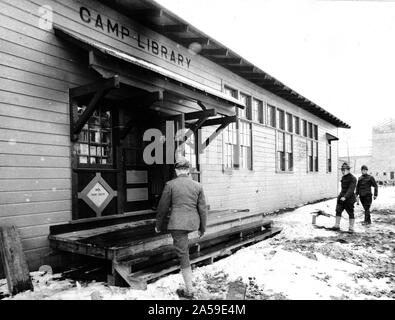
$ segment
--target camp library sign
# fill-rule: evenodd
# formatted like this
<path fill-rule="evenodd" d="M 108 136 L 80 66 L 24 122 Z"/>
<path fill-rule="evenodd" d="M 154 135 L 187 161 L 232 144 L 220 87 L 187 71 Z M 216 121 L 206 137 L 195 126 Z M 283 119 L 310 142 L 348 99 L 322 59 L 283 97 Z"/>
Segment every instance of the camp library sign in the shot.
<path fill-rule="evenodd" d="M 164 44 L 149 38 L 135 31 L 130 28 L 99 13 L 95 13 L 87 7 L 81 6 L 79 12 L 80 19 L 87 24 L 93 25 L 95 28 L 114 36 L 123 41 L 134 41 L 139 48 L 182 67 L 189 69 L 191 62 L 191 58 L 177 51 L 170 48 Z"/>

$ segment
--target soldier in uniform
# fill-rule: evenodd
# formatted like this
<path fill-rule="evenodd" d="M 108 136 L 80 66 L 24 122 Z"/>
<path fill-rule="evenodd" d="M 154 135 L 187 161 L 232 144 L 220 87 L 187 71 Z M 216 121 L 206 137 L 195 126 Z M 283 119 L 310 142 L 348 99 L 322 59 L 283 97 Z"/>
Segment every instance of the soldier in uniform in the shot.
<path fill-rule="evenodd" d="M 371 188 L 374 187 L 374 194 L 373 199 L 375 200 L 378 195 L 378 186 L 373 176 L 368 174 L 368 168 L 365 164 L 361 168 L 362 175 L 359 177 L 356 189 L 357 203 L 358 205 L 360 200 L 365 211 L 365 218 L 363 224 L 371 224 L 370 208 L 372 201 L 372 195 Z"/>
<path fill-rule="evenodd" d="M 206 229 L 207 209 L 205 197 L 201 184 L 191 179 L 189 173 L 190 163 L 183 157 L 179 157 L 175 165 L 176 178 L 167 182 L 158 205 L 155 231 L 159 233 L 162 229 L 164 221 L 170 210 L 170 216 L 167 228 L 170 232 L 173 239 L 173 244 L 181 265 L 181 271 L 185 284 L 186 290 L 178 289 L 177 294 L 182 297 L 193 298 L 192 277 L 192 272 L 189 258 L 188 233 L 198 230 L 201 238 L 204 234 Z"/>
<path fill-rule="evenodd" d="M 341 171 L 343 175 L 341 181 L 341 191 L 337 199 L 336 214 L 336 221 L 334 227 L 331 228 L 334 230 L 340 230 L 340 222 L 342 213 L 345 209 L 349 216 L 349 232 L 352 233 L 354 232 L 354 225 L 355 221 L 354 212 L 354 204 L 356 200 L 355 191 L 357 180 L 350 172 L 350 167 L 347 163 L 343 163 L 341 167 Z"/>

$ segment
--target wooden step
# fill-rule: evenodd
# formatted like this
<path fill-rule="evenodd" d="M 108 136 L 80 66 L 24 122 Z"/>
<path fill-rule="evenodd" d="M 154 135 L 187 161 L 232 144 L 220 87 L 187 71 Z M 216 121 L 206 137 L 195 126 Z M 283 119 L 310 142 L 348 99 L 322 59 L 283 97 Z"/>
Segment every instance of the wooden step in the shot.
<path fill-rule="evenodd" d="M 275 228 L 266 229 L 256 234 L 249 235 L 245 238 L 236 239 L 210 247 L 190 255 L 191 266 L 206 260 L 213 262 L 213 258 L 217 258 L 225 255 L 229 255 L 233 250 L 236 250 L 244 246 L 249 245 L 273 236 L 281 232 L 282 228 L 274 227 Z M 147 286 L 147 283 L 157 279 L 165 275 L 173 272 L 179 270 L 179 263 L 178 259 L 173 259 L 163 263 L 140 271 L 129 273 L 129 268 L 128 264 L 116 263 L 114 268 L 125 281 L 129 284 L 131 288 L 136 289 L 145 290 Z"/>
<path fill-rule="evenodd" d="M 204 237 L 200 238 L 197 231 L 190 233 L 189 238 L 190 243 L 196 243 L 202 240 L 211 239 L 235 232 L 240 232 L 243 230 L 257 226 L 258 227 L 267 227 L 272 224 L 272 220 L 257 220 L 253 219 L 241 225 L 237 222 L 224 223 L 224 224 L 208 228 Z M 118 261 L 127 256 L 131 256 L 151 251 L 163 246 L 171 245 L 173 242 L 170 234 L 163 235 L 157 235 L 150 238 L 136 241 L 131 243 L 127 246 L 117 249 L 114 259 Z"/>

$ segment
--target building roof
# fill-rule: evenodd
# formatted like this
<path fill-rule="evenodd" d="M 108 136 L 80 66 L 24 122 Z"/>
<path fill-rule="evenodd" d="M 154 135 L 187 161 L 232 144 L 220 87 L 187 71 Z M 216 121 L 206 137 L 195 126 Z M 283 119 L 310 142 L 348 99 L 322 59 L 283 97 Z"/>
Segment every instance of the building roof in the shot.
<path fill-rule="evenodd" d="M 202 48 L 199 54 L 245 79 L 286 100 L 340 128 L 351 128 L 349 125 L 316 104 L 298 93 L 245 59 L 216 40 L 210 37 L 153 0 L 98 0 L 108 6 L 124 14 L 145 26 L 159 33 L 188 48 L 192 43 L 199 43 Z"/>

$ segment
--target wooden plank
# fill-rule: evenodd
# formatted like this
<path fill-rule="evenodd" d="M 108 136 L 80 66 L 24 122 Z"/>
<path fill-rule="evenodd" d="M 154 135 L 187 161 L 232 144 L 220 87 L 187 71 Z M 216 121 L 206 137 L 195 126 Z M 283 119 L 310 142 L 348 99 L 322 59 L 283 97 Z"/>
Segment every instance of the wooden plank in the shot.
<path fill-rule="evenodd" d="M 36 202 L 31 203 L 27 202 L 18 204 L 0 204 L 0 217 L 3 217 L 12 215 L 16 216 L 17 215 L 22 215 L 40 213 L 44 213 L 58 211 L 71 211 L 71 202 L 68 200 L 56 200 L 58 201 Z"/>
<path fill-rule="evenodd" d="M 50 100 L 29 95 L 22 91 L 16 92 L 11 92 L 10 89 L 12 88 L 7 88 L 7 90 L 2 86 L 0 97 L 0 102 L 8 104 L 16 105 L 25 107 L 34 108 L 40 110 L 55 112 L 59 114 L 68 114 L 69 104 L 65 102 L 58 102 Z"/>
<path fill-rule="evenodd" d="M 70 159 L 65 157 L 57 157 L 22 155 L 0 154 L 0 166 L 7 167 L 13 166 L 14 167 L 23 167 L 29 164 L 29 167 L 40 167 L 63 168 L 70 168 Z"/>
<path fill-rule="evenodd" d="M 0 149 L 4 154 L 23 155 L 31 155 L 44 156 L 42 157 L 49 156 L 56 156 L 60 157 L 69 158 L 70 154 L 70 147 L 68 146 L 49 145 L 38 143 L 27 143 L 18 141 L 18 140 L 11 139 L 7 141 L 0 141 Z M 39 176 L 35 178 L 43 178 Z"/>
<path fill-rule="evenodd" d="M 27 107 L 1 103 L 0 101 L 0 115 L 22 119 L 36 120 L 36 121 L 52 123 L 64 124 L 68 124 L 69 120 L 67 114 L 60 113 Z"/>
<path fill-rule="evenodd" d="M 38 202 L 58 200 L 71 200 L 71 189 L 65 190 L 59 190 L 55 189 L 51 190 L 31 191 L 30 192 L 24 191 L 0 192 L 0 203 L 3 204 L 23 203 L 30 202 Z"/>
<path fill-rule="evenodd" d="M 80 231 L 89 230 L 91 229 L 102 228 L 113 225 L 131 222 L 143 220 L 147 220 L 155 218 L 155 213 L 151 210 L 147 210 L 137 214 L 133 213 L 128 215 L 127 213 L 118 215 L 106 216 L 98 218 L 90 218 L 71 221 L 69 223 L 55 226 L 51 227 L 51 235 L 58 235 Z"/>
<path fill-rule="evenodd" d="M 63 223 L 68 221 L 71 219 L 71 215 L 70 211 L 61 211 L 57 212 L 39 213 L 16 216 L 15 215 L 0 217 L 0 225 L 9 225 L 13 224 L 19 228 L 32 226 L 37 225 L 52 224 Z"/>
<path fill-rule="evenodd" d="M 31 131 L 53 134 L 61 135 L 65 135 L 65 136 L 69 134 L 69 126 L 65 124 L 54 123 L 42 121 L 33 120 L 29 120 L 24 118 L 18 118 L 10 116 L 4 116 L 0 115 L 0 122 L 3 128 L 9 129 Z"/>
<path fill-rule="evenodd" d="M 9 292 L 14 295 L 27 290 L 33 290 L 33 285 L 30 276 L 28 267 L 17 228 L 14 226 L 0 226 L 0 249 L 3 266 L 3 269 L 6 275 Z"/>
<path fill-rule="evenodd" d="M 56 171 L 52 168 L 23 167 L 0 167 L 0 176 L 4 179 L 15 179 L 38 178 L 71 178 L 71 173 L 69 168 L 56 168 Z"/>
<path fill-rule="evenodd" d="M 70 179 L 44 179 L 38 178 L 40 179 L 1 179 L 0 188 L 0 192 L 23 191 L 35 191 L 42 190 L 63 189 L 70 188 L 71 184 Z"/>

